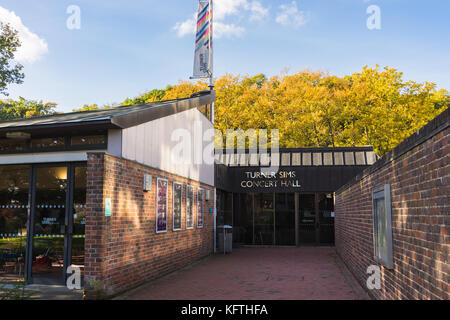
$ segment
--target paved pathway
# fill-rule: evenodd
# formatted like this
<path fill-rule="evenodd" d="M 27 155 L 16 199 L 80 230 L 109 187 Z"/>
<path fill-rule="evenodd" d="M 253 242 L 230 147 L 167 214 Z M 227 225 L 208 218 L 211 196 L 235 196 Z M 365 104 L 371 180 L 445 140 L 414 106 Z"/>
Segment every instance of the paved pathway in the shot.
<path fill-rule="evenodd" d="M 181 300 L 187 299 L 192 300 L 238 300 L 242 299 L 249 300 L 255 299 L 268 300 L 286 299 L 290 300 L 305 299 L 367 299 L 368 297 L 336 256 L 334 248 L 240 248 L 234 250 L 232 254 L 217 254 L 182 270 L 143 286 L 117 298 L 126 299 L 164 300 L 168 299 Z"/>

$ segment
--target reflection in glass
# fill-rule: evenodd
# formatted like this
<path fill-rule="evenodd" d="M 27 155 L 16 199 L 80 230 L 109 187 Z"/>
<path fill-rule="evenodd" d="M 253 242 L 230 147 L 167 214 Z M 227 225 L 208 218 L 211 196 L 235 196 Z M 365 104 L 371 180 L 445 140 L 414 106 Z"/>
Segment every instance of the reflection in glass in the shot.
<path fill-rule="evenodd" d="M 90 136 L 75 136 L 71 137 L 71 145 L 75 146 L 88 145 L 102 145 L 106 143 L 105 135 L 92 135 Z"/>
<path fill-rule="evenodd" d="M 274 200 L 273 193 L 262 193 L 255 195 L 255 204 L 254 229 L 254 243 L 261 245 L 274 245 Z"/>
<path fill-rule="evenodd" d="M 24 140 L 4 139 L 0 139 L 0 152 L 18 152 L 26 150 L 27 146 L 27 142 Z"/>
<path fill-rule="evenodd" d="M 35 210 L 33 232 L 32 274 L 34 279 L 45 278 L 45 285 L 49 281 L 60 280 L 63 276 L 64 254 L 65 222 L 65 212 L 67 181 L 67 167 L 50 167 L 48 168 L 37 168 L 36 173 Z"/>
<path fill-rule="evenodd" d="M 315 203 L 315 194 L 299 194 L 299 236 L 300 244 L 312 244 L 316 242 L 316 231 L 315 224 L 316 220 Z"/>
<path fill-rule="evenodd" d="M 276 193 L 275 221 L 276 231 L 276 245 L 295 245 L 295 198 L 293 193 Z"/>
<path fill-rule="evenodd" d="M 330 245 L 334 243 L 334 217 L 333 213 L 334 209 L 334 200 L 332 194 L 319 194 L 319 213 L 320 231 L 319 229 L 320 237 L 320 244 L 328 244 Z"/>
<path fill-rule="evenodd" d="M 84 268 L 84 254 L 86 214 L 86 197 L 87 175 L 87 171 L 86 167 L 75 167 L 74 172 L 74 183 L 73 206 L 73 231 L 71 247 L 71 265 L 81 269 L 82 282 L 83 284 Z"/>
<path fill-rule="evenodd" d="M 65 145 L 65 141 L 64 137 L 56 137 L 54 138 L 36 138 L 31 140 L 31 148 L 35 149 L 36 148 L 45 148 L 62 147 Z"/>
<path fill-rule="evenodd" d="M 253 211 L 252 207 L 253 201 L 253 194 L 235 194 L 236 202 L 236 208 L 233 212 L 233 242 L 247 244 L 253 244 Z M 223 206 L 225 209 L 224 216 L 225 214 L 224 220 L 225 224 L 231 225 L 231 219 L 227 220 L 226 216 L 227 212 L 231 212 L 233 203 L 232 200 L 233 198 L 231 194 L 223 194 L 222 199 Z"/>
<path fill-rule="evenodd" d="M 28 205 L 29 179 L 30 175 L 30 166 L 0 166 L 0 263 L 0 282 L 6 282 L 23 280 L 24 274 L 24 262 L 26 247 L 27 229 L 26 229 Z"/>

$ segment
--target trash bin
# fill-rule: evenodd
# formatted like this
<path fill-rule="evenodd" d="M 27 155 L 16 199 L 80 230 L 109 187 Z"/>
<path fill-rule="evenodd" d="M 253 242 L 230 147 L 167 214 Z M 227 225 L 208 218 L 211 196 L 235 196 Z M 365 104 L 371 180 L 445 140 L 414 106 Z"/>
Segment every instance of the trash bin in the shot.
<path fill-rule="evenodd" d="M 218 227 L 218 252 L 221 253 L 231 253 L 232 251 L 232 244 L 233 240 L 232 233 L 232 226 L 226 225 Z"/>

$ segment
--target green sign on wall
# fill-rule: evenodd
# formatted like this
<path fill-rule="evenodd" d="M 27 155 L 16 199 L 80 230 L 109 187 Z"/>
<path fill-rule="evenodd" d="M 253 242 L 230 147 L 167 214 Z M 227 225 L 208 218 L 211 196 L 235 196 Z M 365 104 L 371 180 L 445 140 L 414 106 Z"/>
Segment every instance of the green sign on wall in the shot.
<path fill-rule="evenodd" d="M 111 200 L 110 198 L 106 198 L 105 201 L 105 216 L 111 216 Z"/>

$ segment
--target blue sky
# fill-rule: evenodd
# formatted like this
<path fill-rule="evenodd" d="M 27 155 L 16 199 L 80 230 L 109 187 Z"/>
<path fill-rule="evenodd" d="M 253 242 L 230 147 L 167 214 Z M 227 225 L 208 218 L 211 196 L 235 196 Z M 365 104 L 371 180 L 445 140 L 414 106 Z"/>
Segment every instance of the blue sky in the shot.
<path fill-rule="evenodd" d="M 306 68 L 342 75 L 360 71 L 363 65 L 387 65 L 403 71 L 407 79 L 434 82 L 441 88 L 450 89 L 450 0 L 328 0 L 216 0 L 215 74 L 219 76 L 228 73 L 276 75 L 287 68 L 291 74 Z M 69 111 L 84 104 L 108 104 L 122 101 L 128 97 L 133 97 L 153 88 L 163 88 L 180 80 L 187 80 L 192 73 L 194 36 L 191 30 L 192 18 L 197 8 L 197 0 L 167 0 L 163 1 L 143 0 L 38 0 L 0 0 L 0 20 L 11 19 L 23 27 L 26 45 L 19 57 L 24 65 L 25 81 L 23 85 L 12 85 L 9 90 L 11 99 L 20 96 L 30 99 L 57 102 L 59 111 Z M 369 30 L 365 24 L 369 16 L 366 11 L 370 5 L 378 5 L 381 13 L 381 30 Z M 70 5 L 77 5 L 81 11 L 81 29 L 69 30 L 65 24 L 69 16 L 66 12 Z"/>

